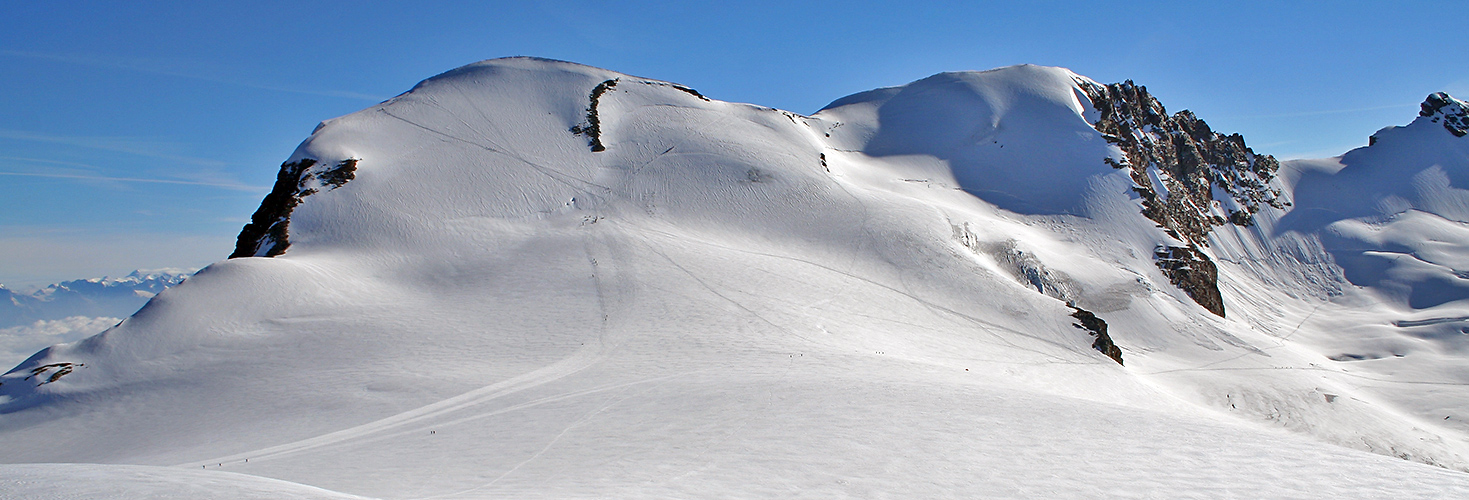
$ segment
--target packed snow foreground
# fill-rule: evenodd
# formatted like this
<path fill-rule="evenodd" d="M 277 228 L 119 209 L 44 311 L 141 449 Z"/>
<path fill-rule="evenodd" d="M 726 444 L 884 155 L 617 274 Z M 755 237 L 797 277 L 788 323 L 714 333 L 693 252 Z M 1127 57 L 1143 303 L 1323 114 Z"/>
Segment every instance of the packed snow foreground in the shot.
<path fill-rule="evenodd" d="M 474 64 L 437 76 L 378 106 L 323 123 L 283 166 L 275 189 L 242 234 L 234 256 L 161 293 L 135 315 L 98 336 L 42 350 L 0 379 L 0 461 L 0 497 L 229 496 L 231 491 L 318 498 L 527 498 L 1450 497 L 1469 495 L 1469 190 L 1469 138 L 1463 137 L 1464 102 L 1436 94 L 1412 124 L 1379 131 L 1371 145 L 1328 160 L 1279 163 L 1185 113 L 1170 115 L 1139 85 L 1097 83 L 1063 69 L 1029 66 L 944 74 L 839 100 L 814 115 L 712 100 L 687 87 L 563 62 L 513 57 Z"/>

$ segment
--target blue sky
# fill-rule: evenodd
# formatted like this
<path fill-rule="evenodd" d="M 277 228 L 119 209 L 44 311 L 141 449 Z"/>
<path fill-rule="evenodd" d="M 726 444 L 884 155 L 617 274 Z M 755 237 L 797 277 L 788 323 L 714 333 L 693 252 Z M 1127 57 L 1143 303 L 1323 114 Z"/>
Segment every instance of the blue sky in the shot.
<path fill-rule="evenodd" d="M 909 82 L 940 71 L 979 70 L 1020 63 L 1063 66 L 1105 83 L 1130 79 L 1147 86 L 1172 111 L 1191 109 L 1220 131 L 1242 133 L 1254 149 L 1283 158 L 1333 156 L 1364 143 L 1373 130 L 1410 121 L 1425 95 L 1438 90 L 1469 96 L 1469 65 L 1462 49 L 1462 2 L 1130 2 L 722 2 L 435 2 L 433 7 L 381 2 L 44 2 L 0 0 L 0 202 L 0 283 L 21 287 L 75 278 L 123 275 L 136 268 L 204 266 L 229 254 L 236 234 L 272 184 L 278 166 L 319 121 L 352 112 L 408 89 L 419 80 L 477 60 L 518 54 L 557 58 L 687 84 L 716 99 L 757 103 L 809 114 L 847 93 Z"/>

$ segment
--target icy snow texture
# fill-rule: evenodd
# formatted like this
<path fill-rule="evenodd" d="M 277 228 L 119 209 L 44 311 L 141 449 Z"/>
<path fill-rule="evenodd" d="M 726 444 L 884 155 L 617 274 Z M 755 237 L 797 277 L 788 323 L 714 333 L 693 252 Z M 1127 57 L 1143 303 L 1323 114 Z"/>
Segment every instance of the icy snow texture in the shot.
<path fill-rule="evenodd" d="M 1031 66 L 945 75 L 843 98 L 814 116 L 710 100 L 669 84 L 563 62 L 516 58 L 482 62 L 442 74 L 379 106 L 324 123 L 288 161 L 360 159 L 353 181 L 303 199 L 291 215 L 289 249 L 282 257 L 233 259 L 210 266 L 104 334 L 40 352 L 0 380 L 0 445 L 8 462 L 94 462 L 220 469 L 381 498 L 772 497 L 1455 497 L 1469 493 L 1469 475 L 1417 463 L 1467 468 L 1463 338 L 1443 334 L 1469 317 L 1462 300 L 1421 308 L 1388 299 L 1393 285 L 1359 287 L 1337 263 L 1333 228 L 1361 218 L 1263 209 L 1254 227 L 1222 226 L 1209 236 L 1230 318 L 1214 317 L 1169 283 L 1152 260 L 1154 247 L 1180 244 L 1140 214 L 1130 178 L 1102 161 L 1120 153 L 1087 124 L 1090 106 L 1069 70 Z M 1440 148 L 1436 176 L 1396 205 L 1453 221 L 1453 177 L 1468 169 L 1457 139 L 1437 125 L 1436 136 L 1410 126 L 1400 134 Z M 1125 369 L 1092 348 L 1066 301 L 1102 316 L 1128 362 Z M 1283 167 L 1279 187 L 1305 189 L 1311 175 L 1346 180 L 1353 154 L 1338 171 L 1305 162 Z M 1416 258 L 1446 268 L 1466 239 L 1449 224 L 1428 222 L 1448 243 Z M 616 79 L 597 104 L 600 153 L 570 129 L 586 122 L 591 88 Z M 1389 283 L 1413 287 L 1419 267 L 1385 273 Z M 1403 226 L 1372 241 L 1409 240 L 1418 226 Z M 37 464 L 27 473 L 69 478 L 81 474 Z M 1296 207 L 1330 202 L 1301 190 Z"/>

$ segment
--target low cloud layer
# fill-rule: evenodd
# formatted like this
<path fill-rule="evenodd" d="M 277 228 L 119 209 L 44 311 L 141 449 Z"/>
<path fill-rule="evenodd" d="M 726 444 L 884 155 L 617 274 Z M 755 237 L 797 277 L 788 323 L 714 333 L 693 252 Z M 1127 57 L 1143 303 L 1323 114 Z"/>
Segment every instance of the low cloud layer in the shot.
<path fill-rule="evenodd" d="M 40 350 L 54 344 L 72 342 L 101 332 L 117 324 L 122 319 L 111 317 L 95 317 L 74 316 L 56 320 L 41 320 L 28 325 L 0 329 L 0 365 L 6 371 Z"/>

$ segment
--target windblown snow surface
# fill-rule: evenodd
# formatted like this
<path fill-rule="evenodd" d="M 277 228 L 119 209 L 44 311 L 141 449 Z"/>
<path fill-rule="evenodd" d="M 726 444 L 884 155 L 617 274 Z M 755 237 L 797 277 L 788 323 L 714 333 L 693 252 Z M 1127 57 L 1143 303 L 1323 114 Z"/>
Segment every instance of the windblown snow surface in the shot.
<path fill-rule="evenodd" d="M 284 255 L 220 261 L 156 297 L 137 314 L 99 336 L 42 350 L 0 379 L 0 461 L 0 485 L 0 497 L 135 497 L 185 483 L 211 495 L 246 487 L 287 496 L 410 498 L 1100 498 L 1448 498 L 1469 495 L 1468 301 L 1469 196 L 1469 143 L 1430 116 L 1377 133 L 1375 144 L 1329 160 L 1286 162 L 1271 184 L 1290 205 L 1262 208 L 1250 226 L 1219 225 L 1199 249 L 1216 263 L 1226 317 L 1212 314 L 1171 283 L 1154 259 L 1159 246 L 1186 246 L 1143 215 L 1133 179 L 1103 160 L 1124 154 L 1091 126 L 1099 117 L 1078 76 L 1064 69 L 1028 66 L 946 74 L 848 97 L 811 116 L 706 98 L 684 87 L 564 62 L 514 57 L 482 62 L 441 74 L 378 106 L 324 123 L 291 156 L 288 230 Z M 1067 302 L 1104 320 L 1126 366 L 1099 352 Z M 316 169 L 351 164 L 350 176 Z"/>

